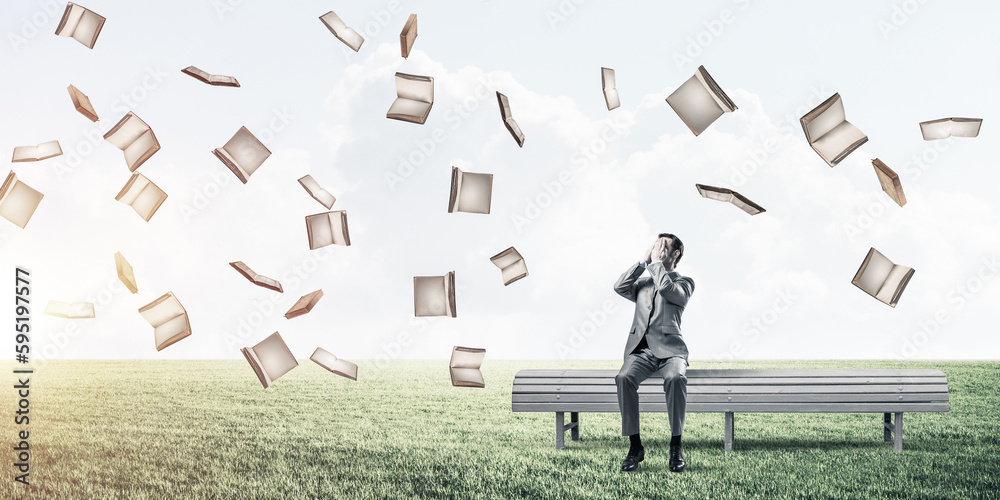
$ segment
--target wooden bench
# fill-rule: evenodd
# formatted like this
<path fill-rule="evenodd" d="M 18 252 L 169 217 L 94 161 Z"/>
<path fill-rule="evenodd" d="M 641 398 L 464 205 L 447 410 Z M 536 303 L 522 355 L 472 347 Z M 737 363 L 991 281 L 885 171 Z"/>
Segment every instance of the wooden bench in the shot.
<path fill-rule="evenodd" d="M 724 450 L 731 451 L 734 437 L 734 414 L 738 412 L 754 413 L 779 412 L 883 413 L 883 441 L 893 440 L 895 452 L 902 451 L 903 412 L 949 412 L 947 377 L 941 370 L 931 369 L 688 369 L 686 413 L 720 412 L 725 414 Z M 579 440 L 580 421 L 579 414 L 585 412 L 619 412 L 615 376 L 619 370 L 574 370 L 531 369 L 518 371 L 513 382 L 512 407 L 513 412 L 556 412 L 556 448 L 563 449 L 565 430 L 571 430 L 571 440 Z M 661 376 L 653 376 L 639 386 L 640 412 L 667 412 Z M 564 423 L 564 413 L 570 413 L 570 423 Z"/>

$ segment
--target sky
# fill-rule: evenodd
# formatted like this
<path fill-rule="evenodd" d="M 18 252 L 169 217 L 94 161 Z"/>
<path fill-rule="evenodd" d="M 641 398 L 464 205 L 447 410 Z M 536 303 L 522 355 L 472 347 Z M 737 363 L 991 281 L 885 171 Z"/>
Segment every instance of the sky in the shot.
<path fill-rule="evenodd" d="M 0 273 L 31 270 L 32 346 L 37 359 L 239 359 L 240 351 L 278 330 L 296 357 L 306 358 L 319 346 L 345 359 L 445 359 L 456 345 L 487 348 L 487 359 L 621 359 L 634 308 L 611 287 L 662 231 L 676 234 L 686 245 L 678 270 L 697 284 L 681 325 L 692 359 L 998 359 L 1000 346 L 994 339 L 1000 290 L 1000 176 L 992 153 L 1000 64 L 990 51 L 1000 40 L 991 22 L 1000 7 L 989 2 L 796 2 L 716 1 L 661 4 L 570 0 L 534 2 L 275 2 L 228 0 L 148 4 L 92 0 L 82 5 L 108 18 L 93 49 L 54 33 L 65 4 L 38 0 L 2 7 L 1 150 L 58 139 L 65 154 L 34 163 L 10 163 L 19 179 L 46 195 L 24 230 L 0 219 Z M 148 223 L 114 198 L 130 175 L 122 153 L 100 136 L 130 110 L 151 126 L 162 148 L 138 169 L 169 196 Z M 807 145 L 798 118 L 835 93 L 841 94 L 848 118 L 870 140 L 832 169 Z M 696 138 L 664 100 L 703 64 L 737 106 Z M 307 173 L 338 198 L 332 210 L 346 210 L 352 245 L 310 250 L 303 217 L 327 211 L 296 182 Z M 850 284 L 871 247 L 916 272 L 894 309 Z M 193 335 L 159 352 L 138 309 L 171 290 L 188 312 Z M 384 118 L 395 96 L 394 72 L 433 76 L 436 102 L 423 125 Z M 451 167 L 494 175 L 491 214 L 447 213 Z M 441 275 L 456 272 L 457 317 L 414 318 L 412 277 Z M 243 125 L 273 152 L 244 185 L 213 155 Z M 983 118 L 980 136 L 924 142 L 917 123 L 945 117 Z M 699 196 L 695 182 L 734 189 L 767 209 L 757 216 Z M 489 258 L 512 245 L 524 256 L 530 275 L 506 287 Z M 366 39 L 357 54 L 336 39 L 317 18 L 332 9 Z M 900 208 L 881 190 L 870 161 L 878 157 L 899 174 L 908 203 Z M 71 320 L 41 314 L 48 300 L 95 303 L 96 318 Z M 283 283 L 282 294 L 254 286 L 227 265 L 236 260 Z M 500 120 L 495 91 L 504 93 L 527 140 L 520 149 Z M 189 65 L 239 79 L 241 88 L 211 87 L 180 72 Z M 600 67 L 615 69 L 622 107 L 608 112 L 600 87 Z M 89 96 L 101 119 L 94 124 L 75 111 L 65 88 L 71 83 Z M 398 34 L 410 13 L 418 14 L 418 35 L 409 58 L 400 57 Z M 139 292 L 132 295 L 116 278 L 113 255 L 120 251 L 134 268 Z M 283 315 L 299 297 L 318 289 L 325 295 L 310 313 L 290 320 Z M 0 323 L 14 323 L 13 306 L 0 311 Z"/>

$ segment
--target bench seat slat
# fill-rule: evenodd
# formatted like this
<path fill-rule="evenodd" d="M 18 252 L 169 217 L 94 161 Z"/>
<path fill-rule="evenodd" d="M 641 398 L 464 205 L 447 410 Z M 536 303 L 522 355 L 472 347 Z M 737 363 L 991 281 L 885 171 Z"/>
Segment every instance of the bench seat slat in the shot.
<path fill-rule="evenodd" d="M 946 376 L 941 370 L 937 369 L 687 369 L 688 378 L 697 377 L 808 377 L 837 377 L 846 376 L 857 377 L 880 376 L 896 376 L 900 377 L 915 376 Z M 618 373 L 618 369 L 525 369 L 518 372 L 515 377 L 595 377 L 599 378 L 612 377 Z"/>
<path fill-rule="evenodd" d="M 945 402 L 949 400 L 948 393 L 867 394 L 844 394 L 830 393 L 823 394 L 688 394 L 687 400 L 688 404 L 696 402 L 812 402 Z M 617 403 L 617 394 L 606 393 L 604 394 L 513 394 L 513 403 L 539 403 L 544 402 L 557 403 L 571 403 L 594 402 L 601 403 Z M 665 402 L 665 394 L 661 393 L 640 393 L 639 402 Z"/>
<path fill-rule="evenodd" d="M 941 384 L 846 385 L 815 386 L 811 385 L 749 386 L 701 386 L 688 383 L 687 394 L 706 393 L 811 393 L 815 392 L 830 393 L 876 393 L 927 392 L 947 392 L 947 385 Z M 616 393 L 617 389 L 614 384 L 606 385 L 548 385 L 535 384 L 531 385 L 513 385 L 513 393 Z M 638 389 L 638 393 L 663 393 L 662 383 L 657 385 L 641 385 Z"/>
<path fill-rule="evenodd" d="M 695 385 L 797 385 L 814 384 L 818 385 L 855 384 L 861 385 L 868 384 L 946 384 L 948 380 L 944 377 L 878 377 L 874 376 L 864 377 L 818 377 L 814 378 L 798 377 L 750 378 L 726 377 L 688 377 L 688 386 Z M 566 385 L 570 384 L 589 385 L 615 384 L 614 378 L 570 378 L 516 377 L 514 383 L 520 385 L 538 384 L 547 385 Z M 662 378 L 656 377 L 651 377 L 641 384 L 646 385 L 662 385 Z"/>
<path fill-rule="evenodd" d="M 808 403 L 804 404 L 794 403 L 687 403 L 686 412 L 737 412 L 741 413 L 766 412 L 808 413 L 813 412 L 844 413 L 925 412 L 949 412 L 949 403 Z M 618 403 L 512 403 L 513 412 L 619 412 Z M 640 412 L 667 412 L 666 402 L 652 403 L 640 403 Z"/>

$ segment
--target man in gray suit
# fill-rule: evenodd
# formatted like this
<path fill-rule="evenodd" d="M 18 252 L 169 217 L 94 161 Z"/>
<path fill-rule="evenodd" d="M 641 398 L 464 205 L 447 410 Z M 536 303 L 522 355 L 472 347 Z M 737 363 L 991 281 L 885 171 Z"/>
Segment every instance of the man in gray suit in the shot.
<path fill-rule="evenodd" d="M 617 293 L 636 303 L 635 312 L 625 351 L 625 359 L 616 380 L 623 435 L 631 437 L 629 451 L 621 467 L 622 471 L 634 471 L 645 456 L 639 433 L 639 400 L 637 391 L 639 384 L 657 372 L 662 373 L 671 432 L 669 471 L 682 473 L 686 467 L 681 446 L 681 439 L 686 407 L 686 375 L 688 350 L 681 334 L 681 315 L 694 289 L 693 279 L 677 274 L 674 268 L 683 255 L 684 247 L 680 239 L 670 233 L 662 233 L 646 252 L 642 260 L 630 267 L 616 282 L 614 288 Z M 644 271 L 648 271 L 648 276 L 643 276 Z"/>

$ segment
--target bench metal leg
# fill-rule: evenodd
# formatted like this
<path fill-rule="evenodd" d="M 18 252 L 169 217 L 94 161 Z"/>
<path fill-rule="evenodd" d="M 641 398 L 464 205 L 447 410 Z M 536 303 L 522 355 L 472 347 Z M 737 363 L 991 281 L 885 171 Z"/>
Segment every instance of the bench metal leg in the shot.
<path fill-rule="evenodd" d="M 556 416 L 556 445 L 557 449 L 563 449 L 565 445 L 564 442 L 564 435 L 566 430 L 571 430 L 571 439 L 575 441 L 579 439 L 579 416 L 578 412 L 571 412 L 570 417 L 572 421 L 568 424 L 564 424 L 564 412 L 555 412 Z"/>
<path fill-rule="evenodd" d="M 903 412 L 895 412 L 894 433 L 894 444 L 893 448 L 897 453 L 902 451 L 903 422 Z"/>
<path fill-rule="evenodd" d="M 891 413 L 884 413 L 884 442 L 890 442 L 892 437 L 891 428 L 892 428 L 891 423 Z"/>
<path fill-rule="evenodd" d="M 734 412 L 725 412 L 725 426 L 724 449 L 726 451 L 732 451 L 733 442 L 734 436 Z"/>
<path fill-rule="evenodd" d="M 895 412 L 895 422 L 890 424 L 890 413 L 884 413 L 884 442 L 890 442 L 890 434 L 892 434 L 893 440 L 893 450 L 897 452 L 902 452 L 902 441 L 903 427 L 902 423 L 903 419 L 903 412 Z"/>

